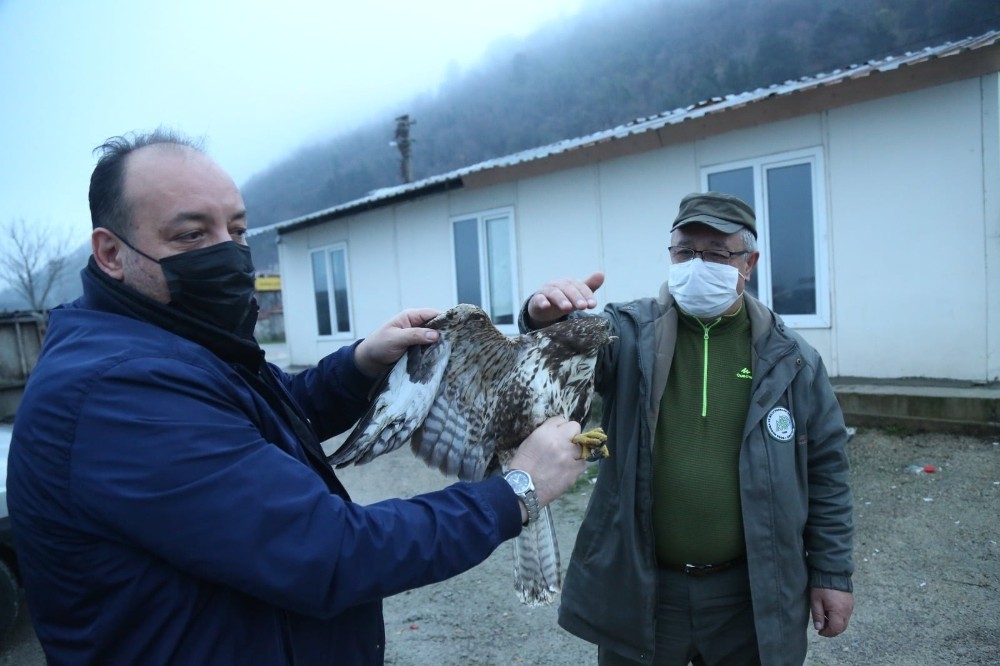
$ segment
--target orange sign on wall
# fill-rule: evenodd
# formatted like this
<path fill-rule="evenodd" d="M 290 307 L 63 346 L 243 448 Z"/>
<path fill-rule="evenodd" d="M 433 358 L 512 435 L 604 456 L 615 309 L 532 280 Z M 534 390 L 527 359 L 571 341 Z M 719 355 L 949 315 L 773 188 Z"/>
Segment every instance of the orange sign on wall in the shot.
<path fill-rule="evenodd" d="M 281 280 L 280 276 L 258 276 L 255 281 L 255 288 L 257 292 L 280 291 L 281 289 Z"/>

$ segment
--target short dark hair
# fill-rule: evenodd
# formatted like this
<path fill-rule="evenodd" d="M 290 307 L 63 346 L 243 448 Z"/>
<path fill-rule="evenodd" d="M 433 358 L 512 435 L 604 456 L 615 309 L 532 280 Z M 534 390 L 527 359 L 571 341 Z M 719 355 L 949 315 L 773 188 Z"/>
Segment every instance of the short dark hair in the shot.
<path fill-rule="evenodd" d="M 130 222 L 130 207 L 124 196 L 124 167 L 126 158 L 137 149 L 156 144 L 169 144 L 187 147 L 202 153 L 201 144 L 174 131 L 158 127 L 155 131 L 110 137 L 92 152 L 101 154 L 90 179 L 89 200 L 93 228 L 103 227 L 126 239 L 131 235 Z"/>

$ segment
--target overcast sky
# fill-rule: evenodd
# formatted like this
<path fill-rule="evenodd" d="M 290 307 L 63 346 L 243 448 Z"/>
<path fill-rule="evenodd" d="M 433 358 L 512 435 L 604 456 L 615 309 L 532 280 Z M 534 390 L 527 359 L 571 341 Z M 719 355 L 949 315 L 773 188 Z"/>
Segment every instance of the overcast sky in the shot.
<path fill-rule="evenodd" d="M 544 24 L 574 16 L 586 0 L 283 0 L 0 0 L 0 224 L 17 218 L 69 231 L 83 244 L 89 235 L 88 185 L 95 158 L 91 151 L 108 137 L 162 125 L 206 140 L 206 151 L 231 173 L 238 185 L 313 140 L 333 136 L 393 110 L 394 104 L 436 89 L 450 70 L 464 71 L 477 62 L 496 39 L 526 36 Z"/>

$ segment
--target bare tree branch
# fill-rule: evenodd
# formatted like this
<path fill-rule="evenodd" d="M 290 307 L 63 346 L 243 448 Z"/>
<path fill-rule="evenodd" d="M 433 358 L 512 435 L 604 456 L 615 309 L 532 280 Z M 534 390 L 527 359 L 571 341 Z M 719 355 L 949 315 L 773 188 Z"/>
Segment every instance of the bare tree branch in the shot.
<path fill-rule="evenodd" d="M 28 302 L 31 309 L 37 311 L 45 310 L 52 289 L 66 270 L 72 238 L 69 233 L 60 234 L 51 228 L 38 224 L 29 224 L 22 218 L 10 221 L 0 228 L 0 280 L 7 282 L 19 296 Z"/>

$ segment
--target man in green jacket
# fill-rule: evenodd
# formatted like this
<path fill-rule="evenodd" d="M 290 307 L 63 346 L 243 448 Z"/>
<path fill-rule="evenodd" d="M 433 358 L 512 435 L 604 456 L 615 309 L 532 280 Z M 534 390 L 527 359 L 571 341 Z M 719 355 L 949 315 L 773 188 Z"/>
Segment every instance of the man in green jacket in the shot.
<path fill-rule="evenodd" d="M 685 196 L 671 230 L 671 269 L 658 297 L 607 305 L 603 313 L 619 342 L 600 351 L 595 385 L 603 400 L 603 426 L 609 436 L 610 459 L 603 461 L 567 572 L 559 614 L 560 626 L 599 647 L 599 665 L 793 665 L 805 661 L 809 616 L 820 635 L 832 638 L 845 630 L 852 612 L 852 503 L 843 416 L 819 354 L 767 307 L 743 290 L 759 258 L 754 211 L 734 195 L 710 192 Z M 530 297 L 521 312 L 521 329 L 539 328 L 597 305 L 593 294 L 605 281 L 602 272 L 583 280 L 552 280 Z"/>

